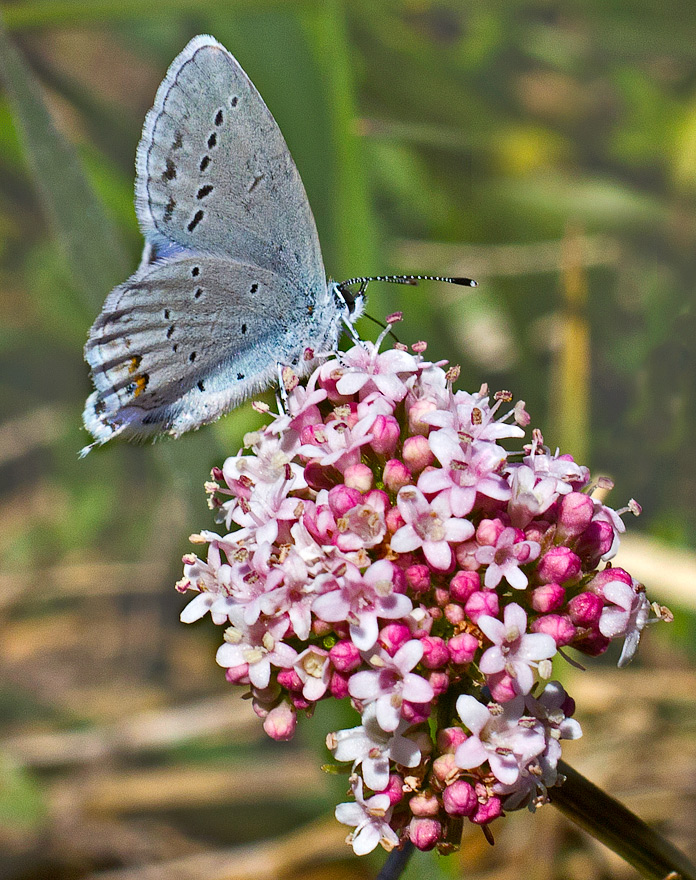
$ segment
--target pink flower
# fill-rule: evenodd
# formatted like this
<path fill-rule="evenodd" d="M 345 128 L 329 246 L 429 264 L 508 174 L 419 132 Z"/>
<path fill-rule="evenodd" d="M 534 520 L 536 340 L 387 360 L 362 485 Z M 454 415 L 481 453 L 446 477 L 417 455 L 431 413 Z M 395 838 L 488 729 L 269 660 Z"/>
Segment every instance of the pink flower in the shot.
<path fill-rule="evenodd" d="M 650 604 L 643 590 L 617 580 L 606 584 L 603 588 L 604 599 L 612 603 L 603 609 L 599 623 L 599 629 L 602 635 L 608 638 L 624 637 L 625 639 L 618 666 L 623 668 L 631 661 L 637 648 L 641 633 L 649 618 Z"/>
<path fill-rule="evenodd" d="M 368 705 L 363 714 L 360 727 L 339 731 L 327 738 L 327 744 L 337 761 L 353 761 L 353 769 L 361 767 L 364 780 L 368 787 L 375 791 L 385 790 L 389 782 L 390 761 L 405 767 L 415 767 L 420 763 L 421 753 L 415 742 L 402 734 L 409 726 L 406 721 L 401 721 L 393 732 L 384 732 L 377 721 L 375 703 Z"/>
<path fill-rule="evenodd" d="M 395 533 L 391 541 L 391 549 L 398 553 L 406 553 L 422 548 L 427 561 L 433 569 L 446 570 L 452 565 L 453 558 L 452 550 L 448 542 L 463 542 L 474 534 L 474 526 L 467 520 L 453 518 L 446 499 L 436 498 L 432 503 L 428 502 L 422 492 L 415 487 L 408 486 L 400 489 L 397 500 L 398 509 L 406 524 Z"/>
<path fill-rule="evenodd" d="M 470 695 L 461 695 L 457 700 L 457 711 L 462 721 L 471 734 L 455 751 L 455 763 L 463 769 L 474 769 L 488 761 L 492 773 L 503 784 L 514 784 L 519 777 L 521 767 L 525 767 L 531 759 L 542 753 L 546 745 L 542 724 L 538 722 L 521 722 L 524 709 L 524 697 L 518 697 L 500 707 L 497 703 L 487 707 Z"/>
<path fill-rule="evenodd" d="M 250 681 L 255 687 L 263 689 L 269 685 L 272 666 L 283 668 L 292 666 L 297 656 L 297 652 L 281 640 L 287 628 L 287 622 L 279 621 L 271 623 L 259 622 L 249 626 L 244 626 L 241 614 L 236 624 L 228 628 L 225 633 L 225 643 L 217 650 L 216 661 L 220 666 L 233 668 L 248 663 Z"/>
<path fill-rule="evenodd" d="M 482 546 L 475 552 L 475 558 L 480 564 L 488 566 L 484 580 L 485 588 L 492 589 L 496 587 L 504 577 L 514 589 L 525 589 L 528 583 L 528 577 L 518 567 L 537 558 L 540 552 L 540 545 L 533 541 L 516 541 L 517 533 L 516 529 L 509 527 L 502 531 L 495 546 Z"/>
<path fill-rule="evenodd" d="M 348 621 L 352 641 L 361 651 L 367 651 L 375 645 L 379 631 L 378 618 L 395 619 L 408 615 L 414 605 L 406 595 L 394 592 L 395 569 L 392 563 L 387 560 L 379 560 L 368 568 L 362 576 L 357 566 L 346 564 L 345 572 L 336 582 L 339 587 L 314 598 L 313 611 L 321 619 L 329 622 Z"/>
<path fill-rule="evenodd" d="M 376 794 L 366 800 L 363 796 L 363 783 L 361 777 L 355 776 L 352 780 L 352 790 L 356 801 L 339 804 L 335 810 L 336 819 L 341 823 L 355 828 L 348 837 L 356 855 L 364 855 L 370 852 L 379 844 L 389 851 L 399 843 L 399 837 L 389 824 L 393 808 L 388 794 Z"/>
<path fill-rule="evenodd" d="M 477 625 L 493 644 L 482 656 L 479 665 L 480 671 L 487 675 L 505 671 L 515 680 L 517 693 L 529 694 L 535 682 L 534 670 L 538 665 L 538 661 L 551 658 L 556 652 L 556 644 L 552 636 L 541 633 L 526 634 L 527 616 L 524 610 L 515 602 L 504 608 L 504 623 L 485 614 L 478 618 Z"/>
<path fill-rule="evenodd" d="M 375 668 L 371 670 L 359 671 L 352 676 L 349 683 L 349 692 L 352 697 L 365 703 L 375 702 L 376 717 L 380 727 L 387 732 L 396 731 L 401 717 L 401 707 L 404 700 L 416 703 L 427 703 L 435 697 L 432 687 L 425 679 L 411 671 L 421 660 L 423 653 L 423 645 L 417 640 L 411 640 L 401 647 L 392 658 L 382 647 L 370 655 L 369 662 Z"/>
<path fill-rule="evenodd" d="M 389 400 L 396 403 L 404 399 L 407 393 L 407 388 L 400 374 L 411 374 L 418 369 L 416 358 L 405 351 L 391 350 L 379 354 L 379 346 L 367 341 L 360 346 L 356 346 L 349 351 L 342 354 L 340 358 L 345 371 L 337 383 L 337 390 L 341 395 L 348 396 L 361 392 L 377 390 Z"/>
<path fill-rule="evenodd" d="M 465 449 L 454 432 L 447 430 L 433 431 L 429 438 L 430 448 L 442 465 L 441 469 L 434 469 L 422 474 L 418 482 L 418 489 L 429 494 L 442 492 L 445 496 L 454 516 L 461 517 L 471 513 L 478 493 L 503 502 L 510 498 L 510 486 L 497 472 L 503 465 L 506 455 L 505 450 L 493 444 L 468 445 Z"/>

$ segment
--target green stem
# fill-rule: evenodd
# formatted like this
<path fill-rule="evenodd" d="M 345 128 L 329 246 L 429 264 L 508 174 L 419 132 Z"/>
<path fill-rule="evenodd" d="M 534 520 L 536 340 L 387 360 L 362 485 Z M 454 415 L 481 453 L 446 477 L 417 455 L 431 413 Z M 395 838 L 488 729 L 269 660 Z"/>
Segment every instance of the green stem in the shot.
<path fill-rule="evenodd" d="M 560 773 L 566 777 L 566 782 L 560 787 L 549 790 L 550 801 L 566 816 L 628 862 L 645 877 L 651 880 L 696 880 L 696 868 L 687 857 L 616 800 L 608 795 L 564 762 L 560 761 L 558 767 Z"/>

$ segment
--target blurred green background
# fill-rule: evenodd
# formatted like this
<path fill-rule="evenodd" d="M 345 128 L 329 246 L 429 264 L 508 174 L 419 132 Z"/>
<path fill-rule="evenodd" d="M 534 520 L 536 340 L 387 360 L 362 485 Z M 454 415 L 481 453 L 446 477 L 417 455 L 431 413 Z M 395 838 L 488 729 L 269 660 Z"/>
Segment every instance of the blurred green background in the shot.
<path fill-rule="evenodd" d="M 406 287 L 371 284 L 369 312 L 378 318 L 402 309 L 401 341 L 428 340 L 430 355 L 462 364 L 460 387 L 506 389 L 523 398 L 551 448 L 559 446 L 617 483 L 607 502 L 618 508 L 635 496 L 645 510 L 617 558 L 678 616 L 647 634 L 634 667 L 618 675 L 609 662 L 593 661 L 587 673 L 567 675 L 587 736 L 564 751 L 567 759 L 694 855 L 696 792 L 694 626 L 696 606 L 696 467 L 693 447 L 696 350 L 696 10 L 678 2 L 506 2 L 206 0 L 19 0 L 0 4 L 0 296 L 0 611 L 0 878 L 245 878 L 373 876 L 382 856 L 354 861 L 331 814 L 346 782 L 320 773 L 324 734 L 348 721 L 324 707 L 289 746 L 267 742 L 253 713 L 230 692 L 212 658 L 221 633 L 208 622 L 185 628 L 177 622 L 184 600 L 172 590 L 189 534 L 214 525 L 202 489 L 211 467 L 236 450 L 258 416 L 247 406 L 193 435 L 142 447 L 112 444 L 78 461 L 77 451 L 89 441 L 80 421 L 90 385 L 81 346 L 108 290 L 135 269 L 142 245 L 132 204 L 134 154 L 145 114 L 170 62 L 194 34 L 210 32 L 237 56 L 277 119 L 303 177 L 318 225 L 327 270 L 333 278 L 384 272 L 436 272 L 475 276 L 477 291 L 436 284 Z M 497 823 L 495 851 L 472 828 L 459 857 L 417 856 L 408 876 L 455 877 L 634 877 L 633 873 L 547 808 Z M 360 332 L 374 339 L 375 326 L 363 321 Z"/>

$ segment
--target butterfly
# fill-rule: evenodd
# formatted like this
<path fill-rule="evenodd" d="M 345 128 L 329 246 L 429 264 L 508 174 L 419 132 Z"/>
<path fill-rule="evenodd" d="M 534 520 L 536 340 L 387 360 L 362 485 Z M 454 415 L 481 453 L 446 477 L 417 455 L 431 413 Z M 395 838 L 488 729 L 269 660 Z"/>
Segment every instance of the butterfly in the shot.
<path fill-rule="evenodd" d="M 365 286 L 369 280 L 397 280 L 403 283 L 434 276 L 382 276 L 327 282 L 314 218 L 299 173 L 273 115 L 235 58 L 210 35 L 194 37 L 171 64 L 146 118 L 136 157 L 136 213 L 145 238 L 144 254 L 136 273 L 110 293 L 90 330 L 84 353 L 96 389 L 88 398 L 82 420 L 96 441 L 83 452 L 116 436 L 132 439 L 168 432 L 175 437 L 214 420 L 275 380 L 284 365 L 302 377 L 315 365 L 314 354 L 336 350 L 342 330 L 350 329 L 363 311 Z M 471 285 L 470 279 L 442 279 Z M 361 285 L 355 295 L 349 290 L 357 281 Z"/>

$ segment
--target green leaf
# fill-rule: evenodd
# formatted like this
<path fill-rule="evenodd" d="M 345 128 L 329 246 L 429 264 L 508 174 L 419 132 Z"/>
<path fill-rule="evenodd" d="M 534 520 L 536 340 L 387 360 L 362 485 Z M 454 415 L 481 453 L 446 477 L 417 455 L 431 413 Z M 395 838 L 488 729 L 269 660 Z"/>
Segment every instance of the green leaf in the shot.
<path fill-rule="evenodd" d="M 10 40 L 0 20 L 0 78 L 4 81 L 23 150 L 50 225 L 64 252 L 74 285 L 92 312 L 99 307 L 107 291 L 129 274 L 129 261 L 112 224 L 88 180 L 73 147 L 57 129 L 48 111 L 38 82 Z"/>

